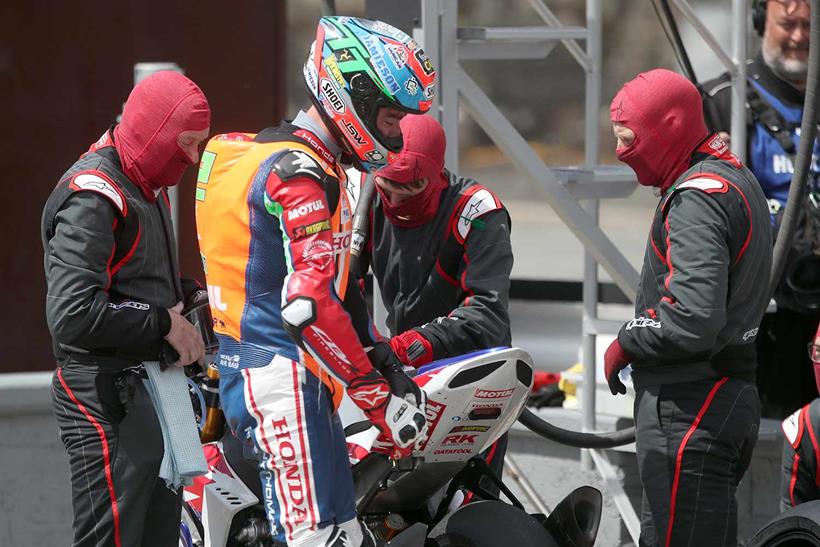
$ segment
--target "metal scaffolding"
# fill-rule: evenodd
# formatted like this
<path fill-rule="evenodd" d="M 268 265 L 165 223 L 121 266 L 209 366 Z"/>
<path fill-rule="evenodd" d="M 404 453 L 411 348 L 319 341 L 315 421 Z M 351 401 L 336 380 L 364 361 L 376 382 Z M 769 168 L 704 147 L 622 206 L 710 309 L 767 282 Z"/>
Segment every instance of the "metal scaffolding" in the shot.
<path fill-rule="evenodd" d="M 596 382 L 595 343 L 597 334 L 616 334 L 622 323 L 598 319 L 598 264 L 604 268 L 627 297 L 634 302 L 639 274 L 598 225 L 600 199 L 628 196 L 636 188 L 634 174 L 626 167 L 598 165 L 599 133 L 598 114 L 601 106 L 602 0 L 586 0 L 586 27 L 564 26 L 542 0 L 527 0 L 544 23 L 540 26 L 458 28 L 458 0 L 422 0 L 421 28 L 417 29 L 416 37 L 438 69 L 438 89 L 432 111 L 444 126 L 448 141 L 446 164 L 453 171 L 458 171 L 458 109 L 463 107 L 520 171 L 545 190 L 546 202 L 585 247 L 583 274 L 583 311 L 581 357 L 583 368 L 582 428 L 593 432 L 596 427 L 595 388 Z M 547 166 L 506 117 L 461 66 L 463 60 L 522 59 L 546 58 L 559 43 L 565 47 L 585 72 L 585 155 L 583 165 L 558 168 Z M 743 158 L 746 128 L 745 113 L 747 0 L 731 0 L 733 21 L 732 54 L 727 54 L 685 0 L 672 0 L 674 5 L 713 50 L 732 76 L 732 150 Z M 637 546 L 640 531 L 639 519 L 605 453 L 591 450 L 582 453 L 582 463 L 589 468 L 594 466 L 601 475 L 631 537 Z"/>

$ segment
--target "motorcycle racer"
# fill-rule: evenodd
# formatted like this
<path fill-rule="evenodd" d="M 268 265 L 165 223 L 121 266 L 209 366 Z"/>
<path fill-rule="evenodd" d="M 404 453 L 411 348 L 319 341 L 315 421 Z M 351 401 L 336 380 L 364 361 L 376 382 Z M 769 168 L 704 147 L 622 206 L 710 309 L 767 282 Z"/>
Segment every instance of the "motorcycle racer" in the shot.
<path fill-rule="evenodd" d="M 428 111 L 435 83 L 435 71 L 422 50 L 406 34 L 381 22 L 345 17 L 322 17 L 304 69 L 304 77 L 313 106 L 292 120 L 256 133 L 230 133 L 212 138 L 203 155 L 197 187 L 197 221 L 199 241 L 220 349 L 216 361 L 221 375 L 220 396 L 231 430 L 258 454 L 265 505 L 275 540 L 294 545 L 371 545 L 373 541 L 356 520 L 353 488 L 342 427 L 334 411 L 345 387 L 350 398 L 395 447 L 394 457 L 408 456 L 426 432 L 422 391 L 395 366 L 396 358 L 371 324 L 360 291 L 348 289 L 352 213 L 344 189 L 346 179 L 341 162 L 369 170 L 384 165 L 388 152 L 400 150 L 402 143 L 398 121 L 406 114 Z"/>

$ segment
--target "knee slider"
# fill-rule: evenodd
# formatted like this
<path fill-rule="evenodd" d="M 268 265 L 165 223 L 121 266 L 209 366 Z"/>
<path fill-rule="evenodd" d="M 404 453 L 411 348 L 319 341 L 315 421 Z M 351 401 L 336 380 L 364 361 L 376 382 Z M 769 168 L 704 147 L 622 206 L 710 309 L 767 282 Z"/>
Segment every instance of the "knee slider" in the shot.
<path fill-rule="evenodd" d="M 284 328 L 297 345 L 304 348 L 301 334 L 304 328 L 314 322 L 317 318 L 316 311 L 316 304 L 314 299 L 307 297 L 300 296 L 293 299 L 284 306 L 281 313 Z"/>

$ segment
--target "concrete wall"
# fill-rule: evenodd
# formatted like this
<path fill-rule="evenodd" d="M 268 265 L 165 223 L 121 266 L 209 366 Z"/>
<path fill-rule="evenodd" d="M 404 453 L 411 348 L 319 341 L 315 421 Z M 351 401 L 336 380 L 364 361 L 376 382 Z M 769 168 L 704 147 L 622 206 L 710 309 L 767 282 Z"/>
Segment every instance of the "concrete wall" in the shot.
<path fill-rule="evenodd" d="M 69 545 L 72 532 L 68 463 L 52 414 L 49 373 L 0 375 L 0 497 L 0 547 L 27 547 L 45 545 Z M 580 485 L 589 484 L 604 491 L 604 507 L 597 545 L 605 547 L 629 543 L 616 509 L 596 472 L 580 469 L 580 451 L 548 442 L 516 424 L 511 433 L 509 455 L 549 509 Z M 777 512 L 781 439 L 777 422 L 764 421 L 754 461 L 738 493 L 740 538 L 747 538 Z M 608 453 L 613 464 L 618 465 L 623 476 L 626 491 L 639 511 L 640 491 L 633 453 L 612 451 Z M 563 427 L 577 427 L 577 415 L 556 409 L 544 409 L 541 416 Z M 514 481 L 508 476 L 504 479 L 529 510 L 535 511 L 533 504 Z M 598 421 L 603 429 L 614 427 L 614 422 L 603 417 Z"/>
<path fill-rule="evenodd" d="M 72 535 L 68 458 L 58 435 L 56 423 L 51 410 L 50 373 L 0 375 L 0 545 L 7 547 L 53 546 L 70 545 Z"/>

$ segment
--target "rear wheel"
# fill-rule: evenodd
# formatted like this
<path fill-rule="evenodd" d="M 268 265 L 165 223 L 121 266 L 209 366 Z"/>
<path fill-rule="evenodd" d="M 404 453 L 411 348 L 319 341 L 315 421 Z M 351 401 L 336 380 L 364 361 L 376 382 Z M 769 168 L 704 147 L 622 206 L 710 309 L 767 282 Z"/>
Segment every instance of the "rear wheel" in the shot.
<path fill-rule="evenodd" d="M 465 505 L 447 516 L 435 526 L 428 536 L 432 547 L 495 547 L 501 545 L 513 545 L 517 547 L 560 547 L 540 522 L 519 508 L 497 501 L 480 501 Z"/>

